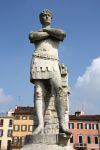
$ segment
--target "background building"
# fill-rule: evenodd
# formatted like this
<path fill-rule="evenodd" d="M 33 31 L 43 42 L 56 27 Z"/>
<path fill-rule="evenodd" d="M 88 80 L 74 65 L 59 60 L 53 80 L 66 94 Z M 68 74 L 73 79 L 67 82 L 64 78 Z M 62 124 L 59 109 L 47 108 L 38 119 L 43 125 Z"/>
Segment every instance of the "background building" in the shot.
<path fill-rule="evenodd" d="M 5 113 L 1 113 L 0 116 L 0 150 L 10 150 L 11 148 L 12 137 L 13 127 L 13 118 L 14 117 L 10 116 L 10 112 L 9 114 L 7 113 L 3 114 Z"/>
<path fill-rule="evenodd" d="M 100 115 L 84 115 L 84 114 L 80 112 L 76 112 L 75 115 L 70 115 L 69 118 L 70 121 L 69 124 L 70 131 L 72 132 L 72 135 L 70 139 L 70 145 L 71 145 L 76 149 L 83 150 L 81 149 L 94 150 L 100 150 Z"/>
<path fill-rule="evenodd" d="M 33 131 L 33 111 L 34 111 L 33 107 L 16 107 L 14 112 L 13 115 L 14 119 L 13 128 L 13 135 L 12 140 L 13 138 L 12 143 L 12 149 L 17 149 L 21 148 L 24 144 L 25 136 L 27 135 L 31 135 Z"/>
<path fill-rule="evenodd" d="M 19 107 L 17 106 L 13 112 L 12 110 L 7 113 L 3 114 L 0 114 L 0 150 L 19 150 L 24 144 L 25 136 L 30 134 L 31 135 L 37 123 L 33 121 L 36 116 L 35 112 L 33 107 Z M 72 133 L 72 135 L 69 142 L 69 147 L 73 147 L 73 149 L 82 150 L 86 149 L 89 150 L 100 150 L 100 115 L 84 115 L 84 113 L 80 112 L 75 112 L 75 115 L 69 115 L 69 128 Z M 35 114 L 34 116 L 32 115 Z"/>

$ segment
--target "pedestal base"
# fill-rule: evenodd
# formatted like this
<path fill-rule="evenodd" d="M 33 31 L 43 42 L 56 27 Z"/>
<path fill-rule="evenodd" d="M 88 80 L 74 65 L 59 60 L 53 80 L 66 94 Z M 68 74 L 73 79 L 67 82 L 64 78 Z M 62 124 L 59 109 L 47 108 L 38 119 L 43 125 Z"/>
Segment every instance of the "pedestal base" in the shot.
<path fill-rule="evenodd" d="M 35 150 L 33 149 L 38 150 L 43 150 L 41 149 L 46 150 L 57 150 L 55 149 L 60 150 L 67 150 L 67 146 L 66 148 L 68 140 L 70 137 L 69 135 L 66 135 L 62 133 L 60 134 L 43 134 L 31 135 L 27 135 L 25 139 L 25 146 L 20 150 Z"/>
<path fill-rule="evenodd" d="M 26 145 L 20 150 L 74 150 L 72 147 L 68 146 L 63 146 L 65 147 L 58 145 L 54 145 L 40 144 L 28 144 L 30 145 Z"/>
<path fill-rule="evenodd" d="M 59 145 L 63 145 L 63 146 L 67 145 L 68 140 L 70 136 L 68 135 L 63 134 L 65 133 L 61 133 L 59 134 L 44 134 L 30 135 L 26 135 L 25 141 L 25 145 L 30 144 L 41 144 L 39 143 L 43 144 L 54 145 L 56 144 Z"/>

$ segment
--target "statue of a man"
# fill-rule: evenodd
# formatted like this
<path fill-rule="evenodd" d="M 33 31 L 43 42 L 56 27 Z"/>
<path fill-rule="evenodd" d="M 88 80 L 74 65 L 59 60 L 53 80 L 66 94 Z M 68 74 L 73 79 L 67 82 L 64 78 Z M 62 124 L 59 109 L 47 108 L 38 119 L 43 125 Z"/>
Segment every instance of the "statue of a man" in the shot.
<path fill-rule="evenodd" d="M 42 28 L 37 32 L 30 32 L 29 35 L 29 39 L 32 44 L 33 42 L 35 46 L 35 50 L 32 56 L 31 68 L 30 73 L 30 80 L 34 85 L 35 83 L 35 104 L 38 121 L 38 126 L 33 133 L 33 134 L 37 134 L 41 132 L 42 131 L 44 127 L 43 114 L 43 101 L 45 96 L 46 90 L 46 82 L 49 82 L 50 84 L 51 89 L 53 88 L 54 92 L 55 91 L 57 111 L 59 122 L 60 132 L 69 134 L 69 132 L 66 128 L 64 124 L 64 116 L 65 112 L 63 104 L 63 93 L 62 86 L 61 75 L 59 67 L 58 52 L 58 46 L 60 41 L 63 41 L 66 36 L 65 32 L 61 29 L 59 29 L 51 28 L 50 23 L 51 25 L 52 18 L 52 14 L 50 10 L 46 9 L 39 14 L 41 25 L 42 23 Z"/>

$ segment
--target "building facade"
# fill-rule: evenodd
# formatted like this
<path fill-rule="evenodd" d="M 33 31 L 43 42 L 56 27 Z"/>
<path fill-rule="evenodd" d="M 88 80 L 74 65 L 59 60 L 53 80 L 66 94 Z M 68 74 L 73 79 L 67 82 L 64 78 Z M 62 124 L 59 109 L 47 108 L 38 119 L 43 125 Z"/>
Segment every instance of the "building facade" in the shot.
<path fill-rule="evenodd" d="M 91 150 L 100 150 L 100 115 L 85 115 L 80 112 L 76 112 L 75 115 L 70 115 L 69 118 L 69 128 L 72 133 L 72 135 L 70 139 L 70 145 L 75 149 L 80 150 L 84 149 Z"/>
<path fill-rule="evenodd" d="M 27 135 L 31 135 L 33 131 L 33 130 L 36 126 L 36 122 L 33 121 L 36 116 L 34 109 L 33 107 L 19 107 L 17 106 L 14 111 L 15 112 L 9 111 L 8 114 L 0 114 L 0 150 L 19 150 L 24 144 L 26 134 Z M 69 142 L 69 147 L 70 147 L 77 150 L 100 150 L 100 115 L 85 115 L 80 112 L 76 112 L 75 115 L 69 115 L 69 128 L 72 133 L 72 135 Z M 33 115 L 34 113 L 35 115 Z"/>
<path fill-rule="evenodd" d="M 12 143 L 12 149 L 17 150 L 15 149 L 20 149 L 24 144 L 25 136 L 27 135 L 31 135 L 33 131 L 33 107 L 16 107 L 16 108 L 13 114 L 14 119 L 13 128 Z"/>
<path fill-rule="evenodd" d="M 8 115 L 9 114 L 2 114 L 1 112 L 0 117 L 0 150 L 10 150 L 11 148 L 12 139 L 13 127 L 13 117 Z"/>

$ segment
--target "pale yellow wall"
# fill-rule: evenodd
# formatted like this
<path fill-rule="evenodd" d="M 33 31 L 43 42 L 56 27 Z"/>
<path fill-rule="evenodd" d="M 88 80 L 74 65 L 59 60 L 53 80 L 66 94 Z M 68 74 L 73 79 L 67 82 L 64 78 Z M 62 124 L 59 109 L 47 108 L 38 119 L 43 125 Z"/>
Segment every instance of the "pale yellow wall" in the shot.
<path fill-rule="evenodd" d="M 27 131 L 21 131 L 21 125 L 25 125 L 30 126 L 28 125 L 33 125 L 33 120 L 29 120 L 29 115 L 24 115 L 27 116 L 27 120 L 22 120 L 22 115 L 20 115 L 20 120 L 15 120 L 14 118 L 14 125 L 19 125 L 20 126 L 20 130 L 18 131 L 14 131 L 13 129 L 13 138 L 15 136 L 20 137 L 25 136 L 33 133 L 31 132 L 29 132 L 27 128 Z"/>
<path fill-rule="evenodd" d="M 13 118 L 11 117 L 0 117 L 0 119 L 1 119 L 5 120 L 3 122 L 3 127 L 0 127 L 0 129 L 3 129 L 3 135 L 4 136 L 0 137 L 0 140 L 2 140 L 1 146 L 1 150 L 6 150 L 7 148 L 7 144 L 8 140 L 11 140 L 12 142 L 12 138 L 7 136 L 8 132 L 8 129 L 13 129 L 13 125 L 12 127 L 9 127 L 9 120 Z"/>

